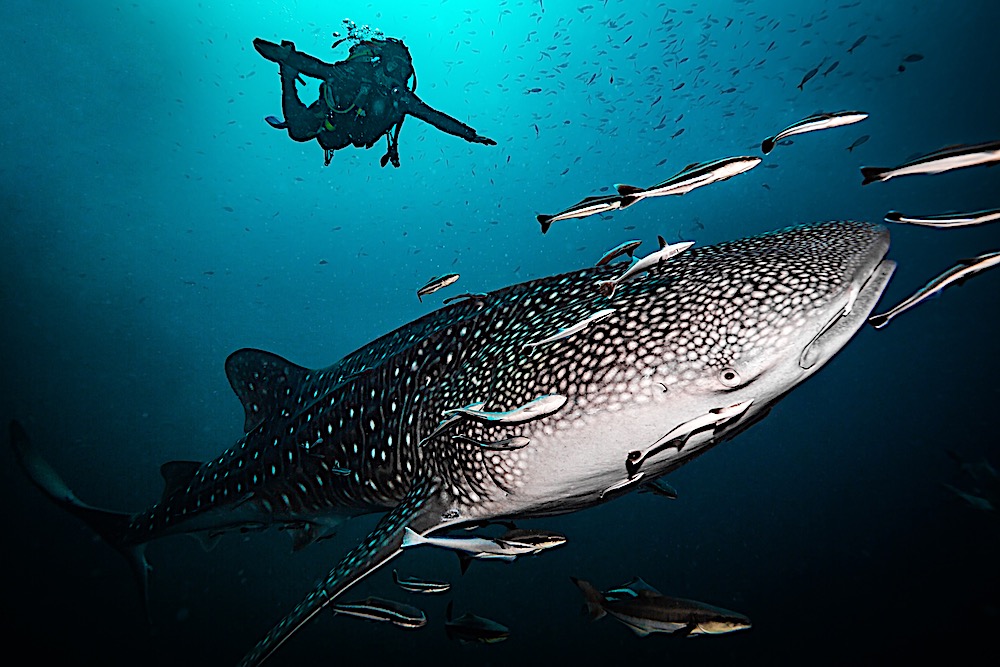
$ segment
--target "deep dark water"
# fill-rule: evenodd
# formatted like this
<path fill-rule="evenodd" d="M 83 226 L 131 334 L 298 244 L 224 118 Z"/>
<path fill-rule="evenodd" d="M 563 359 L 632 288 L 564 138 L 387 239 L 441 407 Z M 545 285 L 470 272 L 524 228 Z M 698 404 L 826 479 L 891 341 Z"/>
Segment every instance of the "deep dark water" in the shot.
<path fill-rule="evenodd" d="M 226 354 L 244 345 L 268 349 L 308 366 L 323 366 L 439 303 L 418 304 L 413 292 L 431 275 L 458 270 L 461 290 L 484 290 L 588 264 L 626 238 L 685 237 L 704 245 L 801 222 L 835 218 L 878 219 L 890 208 L 925 213 L 997 207 L 998 168 L 977 168 L 860 187 L 859 165 L 896 163 L 947 144 L 997 140 L 997 57 L 991 30 L 1000 18 L 995 3 L 714 2 L 685 4 L 667 17 L 666 4 L 545 1 L 476 9 L 454 2 L 329 6 L 323 3 L 69 3 L 57 10 L 28 0 L 3 3 L 0 25 L 7 52 L 0 78 L 10 95 L 2 119 L 0 290 L 2 310 L 0 418 L 19 419 L 83 500 L 118 509 L 138 509 L 159 497 L 159 463 L 215 455 L 237 437 L 243 414 L 221 371 Z M 985 273 L 877 331 L 866 329 L 822 371 L 779 404 L 768 419 L 670 476 L 681 495 L 676 502 L 637 493 L 586 512 L 526 523 L 565 532 L 568 546 L 509 565 L 477 564 L 462 578 L 451 555 L 414 550 L 392 563 L 403 573 L 451 579 L 456 589 L 446 597 L 417 598 L 394 591 L 389 566 L 349 594 L 393 596 L 424 607 L 430 626 L 413 632 L 324 615 L 281 648 L 273 664 L 345 664 L 362 660 L 495 664 L 665 662 L 672 664 L 878 664 L 930 657 L 967 665 L 994 652 L 992 630 L 1000 615 L 1000 516 L 970 509 L 941 485 L 958 479 L 947 450 L 1000 463 L 994 432 L 997 398 L 997 274 Z M 210 554 L 186 537 L 151 544 L 153 633 L 148 632 L 126 565 L 119 556 L 34 491 L 6 453 L 2 484 L 7 519 L 5 621 L 14 648 L 71 664 L 233 664 L 374 524 L 374 516 L 357 520 L 334 539 L 294 555 L 280 532 L 226 538 Z M 253 37 L 294 39 L 301 49 L 332 59 L 329 34 L 344 16 L 375 25 L 410 44 L 424 99 L 499 141 L 498 147 L 471 146 L 409 120 L 400 136 L 401 169 L 379 170 L 381 150 L 340 152 L 325 170 L 318 146 L 293 143 L 260 120 L 279 109 L 277 75 L 249 46 Z M 852 108 L 872 114 L 860 125 L 795 138 L 751 172 L 680 198 L 645 202 L 610 218 L 558 222 L 542 237 L 533 214 L 556 210 L 615 182 L 654 183 L 693 161 L 757 153 L 760 139 L 814 111 Z M 754 629 L 722 638 L 638 637 L 612 619 L 588 622 L 570 574 L 607 588 L 639 575 L 666 593 L 718 604 L 750 615 Z M 901 263 L 882 303 L 890 306 L 957 259 L 997 248 L 998 226 L 949 231 L 894 227 L 891 257 Z M 508 624 L 512 638 L 498 645 L 462 647 L 446 641 L 442 626 L 446 602 Z M 804 73 L 824 59 L 839 68 L 796 89 Z M 899 74 L 897 66 L 911 52 L 926 56 Z M 872 139 L 849 154 L 844 148 L 863 133 Z"/>

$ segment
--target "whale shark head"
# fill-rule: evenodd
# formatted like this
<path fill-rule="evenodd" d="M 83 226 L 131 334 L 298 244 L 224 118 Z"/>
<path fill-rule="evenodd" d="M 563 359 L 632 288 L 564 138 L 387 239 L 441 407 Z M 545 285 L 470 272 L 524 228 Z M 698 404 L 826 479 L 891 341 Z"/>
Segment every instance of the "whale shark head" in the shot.
<path fill-rule="evenodd" d="M 570 395 L 566 408 L 527 436 L 534 444 L 517 453 L 521 501 L 541 515 L 599 503 L 608 493 L 669 472 L 763 417 L 777 401 L 827 363 L 863 325 L 890 278 L 896 264 L 884 258 L 889 246 L 889 233 L 881 226 L 856 222 L 831 222 L 782 230 L 750 238 L 692 250 L 657 267 L 640 280 L 623 284 L 610 302 L 590 305 L 590 309 L 616 307 L 615 315 L 602 320 L 563 351 L 554 350 L 528 373 L 566 366 L 565 380 L 545 390 Z M 626 463 L 641 459 L 641 468 Z M 673 432 L 672 444 L 662 441 Z"/>

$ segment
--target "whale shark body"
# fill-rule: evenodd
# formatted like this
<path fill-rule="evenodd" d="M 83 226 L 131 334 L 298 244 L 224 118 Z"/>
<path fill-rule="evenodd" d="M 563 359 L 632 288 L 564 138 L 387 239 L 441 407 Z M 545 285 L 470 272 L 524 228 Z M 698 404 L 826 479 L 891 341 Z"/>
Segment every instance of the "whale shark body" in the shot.
<path fill-rule="evenodd" d="M 675 469 L 762 419 L 776 402 L 825 364 L 863 325 L 892 275 L 895 263 L 885 259 L 890 237 L 882 226 L 861 222 L 830 222 L 789 228 L 753 237 L 690 250 L 604 296 L 596 285 L 620 272 L 619 266 L 599 266 L 530 281 L 448 305 L 376 340 L 323 370 L 308 370 L 263 350 L 238 350 L 226 360 L 227 377 L 245 409 L 244 435 L 213 461 L 164 463 L 165 490 L 160 501 L 134 515 L 100 510 L 81 501 L 32 446 L 18 422 L 10 424 L 12 446 L 22 467 L 43 493 L 87 523 L 130 559 L 142 582 L 148 570 L 142 548 L 151 540 L 181 532 L 212 536 L 226 531 L 281 527 L 291 531 L 297 549 L 329 535 L 344 518 L 375 512 L 385 513 L 369 536 L 354 548 L 243 659 L 242 665 L 258 665 L 304 624 L 348 588 L 399 554 L 405 529 L 424 535 L 465 524 L 567 513 L 610 500 Z M 577 333 L 541 346 L 534 343 L 608 309 L 614 310 Z M 649 447 L 684 423 L 695 425 L 676 446 Z M 637 475 L 625 463 L 635 450 L 650 451 Z M 745 403 L 732 419 L 702 418 Z M 475 418 L 485 414 L 519 415 L 518 419 Z M 516 439 L 519 447 L 489 446 Z M 547 409 L 530 411 L 540 398 Z"/>

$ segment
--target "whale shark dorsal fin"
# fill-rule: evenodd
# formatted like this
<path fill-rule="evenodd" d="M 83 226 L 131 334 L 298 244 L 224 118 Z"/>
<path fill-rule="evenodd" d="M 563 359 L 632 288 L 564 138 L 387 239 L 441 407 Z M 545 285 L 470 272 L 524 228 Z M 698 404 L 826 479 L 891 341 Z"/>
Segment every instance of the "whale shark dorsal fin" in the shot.
<path fill-rule="evenodd" d="M 195 461 L 169 461 L 161 464 L 160 471 L 165 483 L 161 502 L 165 502 L 171 496 L 175 493 L 188 487 L 202 464 Z"/>
<path fill-rule="evenodd" d="M 291 388 L 305 385 L 310 371 L 277 355 L 257 349 L 244 348 L 232 353 L 225 362 L 226 374 L 231 386 L 245 409 L 244 432 L 249 432 L 264 420 L 276 415 L 282 407 L 293 404 L 296 397 L 291 394 Z"/>
<path fill-rule="evenodd" d="M 336 566 L 287 616 L 271 629 L 268 633 L 240 663 L 240 667 L 258 666 L 294 633 L 346 590 L 400 553 L 404 530 L 408 528 L 422 535 L 446 523 L 442 516 L 445 506 L 437 484 L 424 480 L 416 480 L 403 500 L 392 510 L 383 516 L 371 533 Z"/>

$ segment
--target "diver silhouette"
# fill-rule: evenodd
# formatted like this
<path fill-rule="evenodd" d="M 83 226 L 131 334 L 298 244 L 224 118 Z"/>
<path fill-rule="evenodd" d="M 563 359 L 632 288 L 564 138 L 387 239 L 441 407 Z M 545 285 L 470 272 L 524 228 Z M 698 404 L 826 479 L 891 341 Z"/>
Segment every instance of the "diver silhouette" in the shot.
<path fill-rule="evenodd" d="M 395 39 L 366 39 L 351 46 L 347 59 L 331 64 L 296 50 L 293 42 L 283 41 L 280 45 L 259 38 L 254 40 L 254 48 L 265 58 L 280 65 L 283 120 L 270 116 L 265 119 L 273 127 L 286 130 L 293 140 L 302 142 L 316 139 L 324 150 L 325 164 L 329 165 L 335 151 L 350 146 L 369 148 L 384 135 L 387 140 L 387 153 L 380 159 L 383 168 L 390 160 L 395 167 L 399 167 L 398 138 L 405 115 L 414 116 L 445 132 L 474 143 L 496 145 L 495 141 L 478 134 L 475 129 L 428 105 L 415 94 L 416 78 L 409 51 L 402 41 Z M 307 106 L 300 100 L 296 86 L 300 74 L 321 80 L 318 100 Z"/>

